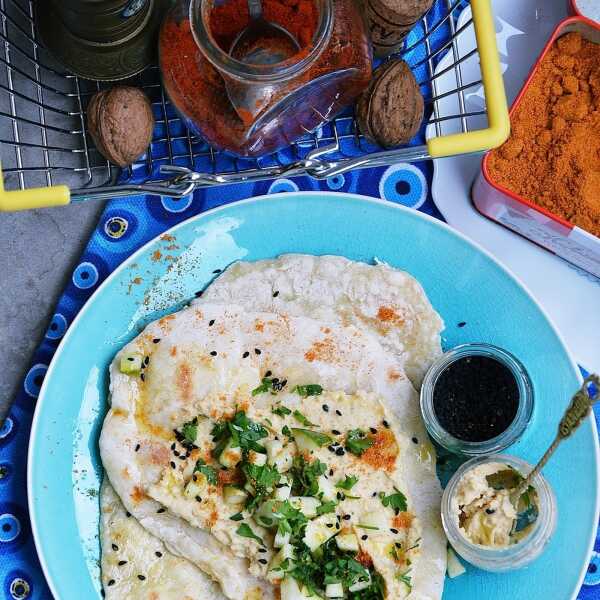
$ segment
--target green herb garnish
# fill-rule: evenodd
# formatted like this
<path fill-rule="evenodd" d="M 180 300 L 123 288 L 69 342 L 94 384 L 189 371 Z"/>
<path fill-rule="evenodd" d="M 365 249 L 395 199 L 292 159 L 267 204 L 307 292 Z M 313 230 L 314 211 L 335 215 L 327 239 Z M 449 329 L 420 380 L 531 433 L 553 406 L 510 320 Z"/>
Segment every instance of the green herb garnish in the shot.
<path fill-rule="evenodd" d="M 374 526 L 369 526 L 364 524 L 360 524 L 360 523 L 355 526 L 358 528 L 369 530 L 375 530 L 377 531 L 381 528 Z"/>
<path fill-rule="evenodd" d="M 412 590 L 412 584 L 411 577 L 408 573 L 410 572 L 407 572 L 403 574 L 398 574 L 396 575 L 396 579 L 404 583 L 409 589 L 410 590 Z"/>
<path fill-rule="evenodd" d="M 294 439 L 294 437 L 290 429 L 287 425 L 284 425 L 282 429 L 282 434 L 286 436 L 292 440 Z"/>
<path fill-rule="evenodd" d="M 318 460 L 309 463 L 302 455 L 294 457 L 292 467 L 289 472 L 292 478 L 292 494 L 298 496 L 317 496 L 319 492 L 318 478 L 325 473 L 328 466 Z"/>
<path fill-rule="evenodd" d="M 396 513 L 403 512 L 407 510 L 407 500 L 404 494 L 398 490 L 394 486 L 395 493 L 388 496 L 382 496 L 381 499 L 383 506 L 392 508 Z"/>
<path fill-rule="evenodd" d="M 236 413 L 232 419 L 228 421 L 221 421 L 214 426 L 211 432 L 215 446 L 213 450 L 213 456 L 218 457 L 221 453 L 229 441 L 232 440 L 231 447 L 241 447 L 244 457 L 247 457 L 248 451 L 253 450 L 259 452 L 265 452 L 265 448 L 257 442 L 268 436 L 267 430 L 261 425 L 252 421 L 247 417 L 245 412 L 241 411 Z"/>
<path fill-rule="evenodd" d="M 186 441 L 191 444 L 194 444 L 196 440 L 198 428 L 198 417 L 194 417 L 191 421 L 185 423 L 182 427 L 181 432 L 185 440 Z"/>
<path fill-rule="evenodd" d="M 323 391 L 322 385 L 314 384 L 309 384 L 305 385 L 299 385 L 295 387 L 293 391 L 302 397 L 314 396 L 321 395 Z"/>
<path fill-rule="evenodd" d="M 216 470 L 211 466 L 207 465 L 204 460 L 200 458 L 197 461 L 194 467 L 194 472 L 199 472 L 203 474 L 206 478 L 207 482 L 212 485 L 218 485 L 218 478 Z"/>
<path fill-rule="evenodd" d="M 358 478 L 356 476 L 352 475 L 349 476 L 347 475 L 344 480 L 337 483 L 335 487 L 340 489 L 349 490 L 358 482 Z"/>
<path fill-rule="evenodd" d="M 334 501 L 328 501 L 323 503 L 316 509 L 317 515 L 321 515 L 330 513 L 335 512 L 335 507 L 336 509 L 337 503 Z"/>
<path fill-rule="evenodd" d="M 243 516 L 242 513 L 237 513 L 229 517 L 230 520 L 235 521 L 239 521 L 243 520 Z"/>
<path fill-rule="evenodd" d="M 307 427 L 316 427 L 317 425 L 310 422 L 302 413 L 297 410 L 296 409 L 293 413 L 294 418 L 303 425 Z"/>
<path fill-rule="evenodd" d="M 262 539 L 255 534 L 252 530 L 248 524 L 244 523 L 237 528 L 236 533 L 242 537 L 250 538 L 255 540 L 263 546 L 264 546 Z"/>
<path fill-rule="evenodd" d="M 275 487 L 279 482 L 281 476 L 275 467 L 267 464 L 259 466 L 244 462 L 241 467 L 247 481 L 253 486 L 255 491 L 253 496 L 249 497 L 245 507 L 249 510 L 253 510 L 265 499 L 272 493 Z"/>
<path fill-rule="evenodd" d="M 281 417 L 287 416 L 287 415 L 291 414 L 292 411 L 288 408 L 282 405 L 280 405 L 272 409 L 272 413 L 273 413 Z"/>
<path fill-rule="evenodd" d="M 326 446 L 332 443 L 333 439 L 327 435 L 322 433 L 311 430 L 299 428 L 292 428 L 291 431 L 295 434 L 300 434 L 304 435 L 313 441 L 317 445 L 321 447 Z"/>
<path fill-rule="evenodd" d="M 353 429 L 347 433 L 345 446 L 347 451 L 358 456 L 360 456 L 369 448 L 374 444 L 374 440 L 371 438 L 366 436 L 365 432 L 360 429 Z"/>

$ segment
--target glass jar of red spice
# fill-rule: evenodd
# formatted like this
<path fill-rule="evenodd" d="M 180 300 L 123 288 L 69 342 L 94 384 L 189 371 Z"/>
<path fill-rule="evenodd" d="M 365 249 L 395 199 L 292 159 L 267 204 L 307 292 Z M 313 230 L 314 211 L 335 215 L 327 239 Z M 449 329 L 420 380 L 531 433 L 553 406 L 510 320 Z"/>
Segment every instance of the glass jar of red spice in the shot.
<path fill-rule="evenodd" d="M 160 37 L 160 63 L 165 89 L 189 128 L 215 147 L 243 157 L 258 157 L 281 149 L 330 120 L 355 100 L 368 84 L 371 76 L 372 53 L 365 23 L 356 0 L 262 0 L 263 18 L 289 32 L 298 45 L 284 60 L 270 64 L 254 64 L 244 57 L 240 61 L 231 55 L 236 39 L 251 23 L 247 0 L 178 0 L 163 24 Z M 282 39 L 264 39 L 261 44 L 279 45 Z"/>

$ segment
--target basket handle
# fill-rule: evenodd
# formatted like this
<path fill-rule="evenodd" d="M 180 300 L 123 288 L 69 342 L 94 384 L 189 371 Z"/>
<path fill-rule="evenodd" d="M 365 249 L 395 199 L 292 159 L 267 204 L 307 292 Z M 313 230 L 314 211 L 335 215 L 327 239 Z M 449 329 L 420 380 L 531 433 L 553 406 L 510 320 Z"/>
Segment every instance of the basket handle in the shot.
<path fill-rule="evenodd" d="M 499 146 L 504 143 L 510 134 L 510 122 L 507 102 L 497 45 L 493 14 L 490 0 L 471 0 L 472 14 L 478 49 L 489 124 L 488 128 L 464 133 L 447 135 L 434 138 L 427 141 L 429 154 L 434 158 L 439 158 L 459 154 L 485 151 Z"/>
<path fill-rule="evenodd" d="M 0 163 L 0 212 L 17 211 L 38 208 L 66 205 L 70 203 L 70 191 L 68 187 L 64 185 L 60 185 L 41 188 L 34 188 L 16 191 L 6 191 L 4 187 L 4 182 Z"/>

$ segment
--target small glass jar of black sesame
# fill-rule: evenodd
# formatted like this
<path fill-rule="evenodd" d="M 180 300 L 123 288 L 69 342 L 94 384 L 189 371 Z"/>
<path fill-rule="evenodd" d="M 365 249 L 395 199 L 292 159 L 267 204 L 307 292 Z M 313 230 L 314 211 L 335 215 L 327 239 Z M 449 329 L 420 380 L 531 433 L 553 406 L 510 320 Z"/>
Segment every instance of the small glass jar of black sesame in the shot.
<path fill-rule="evenodd" d="M 421 409 L 428 432 L 437 443 L 452 452 L 469 456 L 476 456 L 498 452 L 513 444 L 522 436 L 532 416 L 534 400 L 532 383 L 525 368 L 518 359 L 509 352 L 493 345 L 480 343 L 461 345 L 447 352 L 432 365 L 424 379 L 421 391 Z"/>

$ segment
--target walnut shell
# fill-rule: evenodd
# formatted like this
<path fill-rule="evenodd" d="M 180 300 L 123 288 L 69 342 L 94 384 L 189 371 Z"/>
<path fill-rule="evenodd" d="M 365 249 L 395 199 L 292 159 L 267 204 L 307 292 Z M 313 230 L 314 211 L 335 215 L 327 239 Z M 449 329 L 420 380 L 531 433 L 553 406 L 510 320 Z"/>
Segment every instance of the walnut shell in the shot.
<path fill-rule="evenodd" d="M 101 91 L 94 95 L 90 101 L 87 111 L 87 117 L 88 129 L 99 152 L 111 162 L 121 167 L 125 167 L 131 164 L 145 152 L 151 141 L 155 122 L 150 102 L 144 92 L 137 88 L 128 86 L 118 86 L 110 89 Z"/>
<path fill-rule="evenodd" d="M 375 72 L 369 87 L 361 96 L 358 101 L 356 113 L 361 132 L 370 140 L 386 148 L 390 148 L 407 143 L 418 131 L 422 123 L 424 112 L 424 100 L 414 76 L 406 62 L 399 59 L 395 59 L 382 64 Z"/>
<path fill-rule="evenodd" d="M 404 38 L 417 22 L 433 5 L 433 0 L 363 0 L 364 7 L 375 55 L 379 57 L 384 57 L 398 50 Z"/>

